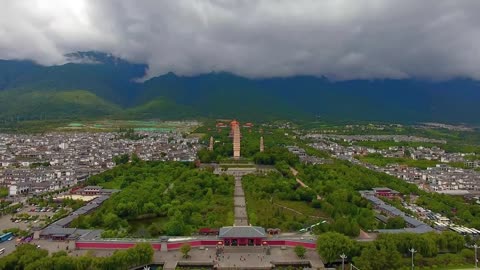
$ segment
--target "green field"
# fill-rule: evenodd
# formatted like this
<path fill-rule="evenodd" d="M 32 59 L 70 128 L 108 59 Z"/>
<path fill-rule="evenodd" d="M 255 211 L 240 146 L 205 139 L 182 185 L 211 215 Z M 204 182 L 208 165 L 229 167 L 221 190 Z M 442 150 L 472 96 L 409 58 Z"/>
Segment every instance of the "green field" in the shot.
<path fill-rule="evenodd" d="M 415 167 L 425 169 L 428 167 L 434 167 L 438 164 L 442 164 L 438 161 L 432 160 L 415 160 L 407 158 L 395 158 L 385 157 L 378 155 L 371 154 L 364 156 L 357 156 L 358 160 L 382 167 L 392 164 L 406 165 L 410 167 Z"/>
<path fill-rule="evenodd" d="M 198 125 L 194 125 L 193 122 L 183 121 L 162 121 L 152 120 L 148 121 L 126 120 L 100 120 L 96 121 L 80 121 L 68 123 L 67 125 L 57 128 L 61 130 L 66 130 L 71 129 L 88 131 L 97 129 L 106 131 L 110 130 L 114 130 L 122 128 L 125 129 L 132 128 L 136 131 L 153 132 L 161 132 L 166 133 L 176 131 L 190 131 L 198 127 Z"/>
<path fill-rule="evenodd" d="M 434 167 L 438 164 L 445 164 L 453 167 L 464 168 L 464 164 L 460 162 L 447 163 L 443 163 L 437 160 L 416 160 L 408 158 L 402 158 L 384 157 L 379 154 L 369 154 L 365 156 L 355 156 L 358 160 L 379 166 L 384 167 L 391 164 L 406 165 L 410 167 L 416 167 L 421 169 L 425 169 L 428 167 Z"/>
<path fill-rule="evenodd" d="M 91 117 L 85 117 L 83 118 L 75 119 L 75 121 L 66 119 L 62 120 L 46 120 L 24 121 L 0 125 L 0 132 L 34 133 L 51 132 L 49 131 L 76 132 L 115 132 L 121 129 L 134 129 L 135 131 L 154 132 L 166 133 L 175 132 L 189 133 L 198 128 L 201 124 L 200 122 L 188 121 L 171 121 L 151 120 L 147 121 L 127 120 L 102 119 L 97 117 L 93 121 Z"/>
<path fill-rule="evenodd" d="M 330 122 L 305 122 L 300 125 L 309 131 L 335 135 L 405 135 L 446 140 L 447 144 L 438 144 L 414 142 L 404 142 L 384 141 L 372 142 L 368 141 L 364 142 L 356 142 L 352 144 L 381 149 L 387 148 L 391 146 L 408 146 L 415 147 L 422 146 L 426 147 L 437 146 L 449 152 L 476 153 L 480 153 L 480 129 L 476 128 L 471 131 L 457 131 L 440 128 L 418 128 L 413 125 L 399 125 L 380 122 L 373 124 L 363 121 L 358 121 L 353 124 L 352 123 Z M 346 145 L 349 143 L 343 143 Z"/>

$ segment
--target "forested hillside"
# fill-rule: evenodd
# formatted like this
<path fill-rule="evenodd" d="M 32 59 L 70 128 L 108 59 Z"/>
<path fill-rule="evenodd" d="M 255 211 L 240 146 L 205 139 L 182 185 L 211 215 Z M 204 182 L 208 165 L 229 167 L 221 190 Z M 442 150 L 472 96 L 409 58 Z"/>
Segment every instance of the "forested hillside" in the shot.
<path fill-rule="evenodd" d="M 8 91 L 0 92 L 0 119 L 11 121 L 31 120 L 62 119 L 74 117 L 95 117 L 105 115 L 114 115 L 120 113 L 121 109 L 118 105 L 106 101 L 100 98 L 91 92 L 83 90 L 73 90 L 69 91 Z"/>
<path fill-rule="evenodd" d="M 322 77 L 301 76 L 281 78 L 246 78 L 227 73 L 213 73 L 190 76 L 180 76 L 170 73 L 158 76 L 145 81 L 139 80 L 145 75 L 146 65 L 130 63 L 121 59 L 97 52 L 73 53 L 71 59 L 77 59 L 75 63 L 47 67 L 26 61 L 12 61 L 0 60 L 0 92 L 5 92 L 0 97 L 0 103 L 15 102 L 11 107 L 0 106 L 0 120 L 36 119 L 38 114 L 50 115 L 50 119 L 89 117 L 154 118 L 175 119 L 199 117 L 220 117 L 267 120 L 278 119 L 312 119 L 316 117 L 327 120 L 416 122 L 425 121 L 479 123 L 480 107 L 476 104 L 480 98 L 480 85 L 478 81 L 459 79 L 447 81 L 430 81 L 414 79 L 396 80 L 368 80 L 332 81 Z M 83 108 L 83 113 L 79 115 L 71 110 L 59 115 L 53 112 L 64 105 L 68 101 L 56 99 L 52 103 L 53 111 L 47 106 L 42 106 L 42 99 L 32 100 L 27 93 L 38 96 L 45 92 L 60 91 L 70 91 L 78 89 L 90 92 L 105 102 L 114 104 L 122 109 L 119 113 L 115 111 L 94 109 L 96 105 Z M 23 106 L 24 102 L 34 106 Z"/>

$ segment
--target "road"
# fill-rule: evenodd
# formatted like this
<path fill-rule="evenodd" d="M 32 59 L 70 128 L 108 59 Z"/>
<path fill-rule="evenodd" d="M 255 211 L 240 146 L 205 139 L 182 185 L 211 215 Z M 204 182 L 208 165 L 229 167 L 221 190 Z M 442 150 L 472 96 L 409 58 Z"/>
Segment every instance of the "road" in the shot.
<path fill-rule="evenodd" d="M 13 252 L 16 248 L 15 243 L 16 243 L 16 239 L 14 237 L 14 239 L 0 243 L 0 249 L 3 248 L 5 248 L 5 252 L 2 254 L 0 254 L 0 258 L 1 258 Z"/>

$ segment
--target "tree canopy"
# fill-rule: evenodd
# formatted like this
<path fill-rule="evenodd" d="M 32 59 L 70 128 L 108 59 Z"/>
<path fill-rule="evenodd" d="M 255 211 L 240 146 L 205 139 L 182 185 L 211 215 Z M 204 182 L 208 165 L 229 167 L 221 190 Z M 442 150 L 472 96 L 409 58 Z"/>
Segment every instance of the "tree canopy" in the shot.
<path fill-rule="evenodd" d="M 446 231 L 441 234 L 437 233 L 415 234 L 411 233 L 389 234 L 380 234 L 378 238 L 374 241 L 366 244 L 357 244 L 355 255 L 353 262 L 358 268 L 370 270 L 379 269 L 400 269 L 402 265 L 408 265 L 411 254 L 409 249 L 413 248 L 418 251 L 415 256 L 415 264 L 420 267 L 424 266 L 441 265 L 445 265 L 458 266 L 473 263 L 472 250 L 465 250 L 465 239 L 459 234 L 450 231 Z"/>
<path fill-rule="evenodd" d="M 342 234 L 335 232 L 328 232 L 320 235 L 317 239 L 317 250 L 319 254 L 324 261 L 328 263 L 334 262 L 339 260 L 341 254 L 345 254 L 348 257 L 352 257 L 354 250 L 354 241 Z"/>
<path fill-rule="evenodd" d="M 233 223 L 233 178 L 228 176 L 217 176 L 206 170 L 196 169 L 190 164 L 177 162 L 140 162 L 125 164 L 90 178 L 89 184 L 121 189 L 121 191 L 112 195 L 110 199 L 104 202 L 101 207 L 91 214 L 79 217 L 72 222 L 72 226 L 83 228 L 102 228 L 107 229 L 104 236 L 116 237 L 127 234 L 131 236 L 148 237 L 163 235 L 189 235 L 200 227 L 219 227 Z"/>
<path fill-rule="evenodd" d="M 0 269 L 12 270 L 21 269 L 29 270 L 44 269 L 71 269 L 79 270 L 122 269 L 131 269 L 132 267 L 144 265 L 152 262 L 154 251 L 150 244 L 146 243 L 139 243 L 134 247 L 127 250 L 116 250 L 111 257 L 95 257 L 88 255 L 77 257 L 70 256 L 64 251 L 53 253 L 49 255 L 48 251 L 43 249 L 38 248 L 34 245 L 28 244 L 22 244 L 12 253 L 0 259 Z"/>

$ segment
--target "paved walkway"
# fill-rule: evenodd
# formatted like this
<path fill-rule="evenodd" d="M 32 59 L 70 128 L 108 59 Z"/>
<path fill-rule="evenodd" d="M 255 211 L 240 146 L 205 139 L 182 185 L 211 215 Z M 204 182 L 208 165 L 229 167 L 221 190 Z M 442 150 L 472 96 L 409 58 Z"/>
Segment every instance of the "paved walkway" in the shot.
<path fill-rule="evenodd" d="M 248 218 L 246 208 L 245 195 L 243 189 L 241 180 L 241 176 L 235 176 L 235 180 L 234 201 L 234 213 L 235 217 L 234 224 L 236 226 L 248 226 Z"/>

